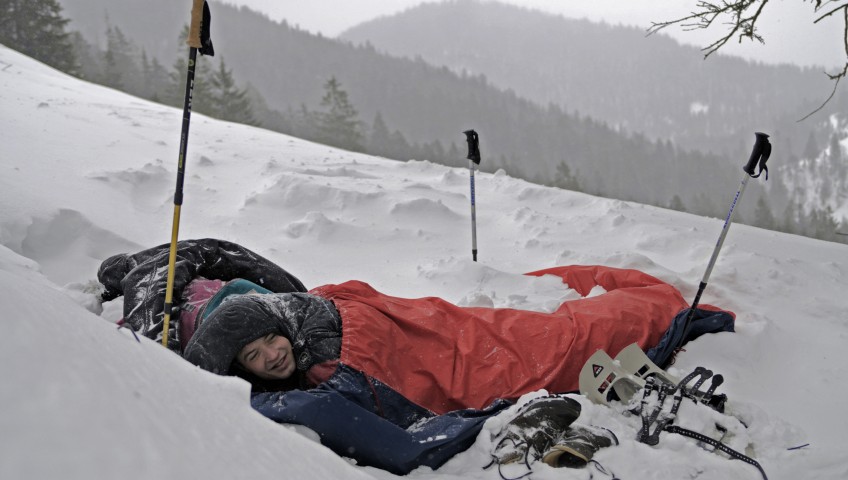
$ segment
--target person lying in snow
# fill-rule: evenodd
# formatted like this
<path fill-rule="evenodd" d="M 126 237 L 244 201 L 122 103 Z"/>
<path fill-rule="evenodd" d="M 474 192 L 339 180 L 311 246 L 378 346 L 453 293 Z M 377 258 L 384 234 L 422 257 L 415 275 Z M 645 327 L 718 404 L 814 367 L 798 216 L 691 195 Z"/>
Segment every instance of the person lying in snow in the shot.
<path fill-rule="evenodd" d="M 276 422 L 305 425 L 319 434 L 321 442 L 342 456 L 396 473 L 406 473 L 422 465 L 436 468 L 474 442 L 484 423 L 522 395 L 540 390 L 556 393 L 576 392 L 580 368 L 598 348 L 614 354 L 635 341 L 660 365 L 668 358 L 669 338 L 677 334 L 687 305 L 675 288 L 642 272 L 597 266 L 558 267 L 533 272 L 528 275 L 556 275 L 583 296 L 599 284 L 606 294 L 565 302 L 552 314 L 499 308 L 459 307 L 438 298 L 405 299 L 382 294 L 360 280 L 319 287 L 306 292 L 298 280 L 277 266 L 262 274 L 245 273 L 244 258 L 257 259 L 257 269 L 268 269 L 270 262 L 233 243 L 210 240 L 180 242 L 182 284 L 182 307 L 204 308 L 195 331 L 180 338 L 185 359 L 213 373 L 240 376 L 253 384 L 252 406 Z M 612 435 L 586 426 L 570 426 L 579 413 L 579 403 L 568 397 L 553 397 L 530 404 L 503 430 L 493 456 L 498 463 L 517 461 L 529 455 L 552 465 L 584 465 L 597 448 L 617 443 Z M 157 286 L 162 284 L 162 251 L 167 245 L 102 265 L 100 278 L 115 284 L 115 271 L 126 272 L 120 290 L 133 301 L 124 308 L 127 321 L 147 335 L 154 334 L 160 309 L 148 303 L 165 294 L 133 279 L 154 279 Z M 192 285 L 209 281 L 198 275 L 222 276 L 219 288 L 202 306 L 185 297 Z M 698 325 L 732 327 L 732 314 L 703 310 Z M 261 285 L 239 278 L 258 279 Z"/>
<path fill-rule="evenodd" d="M 179 314 L 179 321 L 171 322 L 168 342 L 169 348 L 179 351 L 192 332 L 185 328 L 194 324 L 194 319 L 212 296 L 223 288 L 226 282 L 242 279 L 261 286 L 268 291 L 280 293 L 291 292 L 306 292 L 306 288 L 297 278 L 265 258 L 235 243 L 213 239 L 179 241 L 177 250 L 173 294 L 175 308 L 171 315 L 176 318 Z M 164 244 L 132 254 L 120 254 L 111 256 L 101 263 L 97 274 L 98 280 L 103 286 L 101 301 L 106 302 L 124 295 L 122 323 L 150 338 L 161 342 L 164 316 L 164 304 L 169 258 L 170 244 Z"/>

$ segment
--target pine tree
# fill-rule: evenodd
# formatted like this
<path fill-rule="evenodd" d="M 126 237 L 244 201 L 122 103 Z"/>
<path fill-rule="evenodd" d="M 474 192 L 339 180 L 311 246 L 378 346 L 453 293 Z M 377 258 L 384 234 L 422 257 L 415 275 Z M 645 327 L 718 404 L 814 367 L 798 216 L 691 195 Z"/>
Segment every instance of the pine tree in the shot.
<path fill-rule="evenodd" d="M 835 133 L 831 136 L 830 143 L 829 154 L 831 161 L 831 165 L 836 165 L 841 163 L 843 158 L 843 154 L 841 144 L 840 144 L 838 135 Z"/>
<path fill-rule="evenodd" d="M 556 173 L 554 179 L 554 185 L 560 188 L 575 191 L 579 191 L 579 184 L 576 175 L 572 173 L 568 165 L 565 161 L 561 161 L 556 168 Z"/>
<path fill-rule="evenodd" d="M 396 129 L 392 134 L 389 146 L 389 154 L 390 158 L 406 161 L 414 157 L 413 149 L 403 134 Z"/>
<path fill-rule="evenodd" d="M 291 133 L 294 136 L 305 139 L 314 141 L 318 141 L 316 115 L 312 112 L 302 103 L 300 107 L 297 111 L 289 108 L 287 116 L 290 119 L 292 128 Z"/>
<path fill-rule="evenodd" d="M 797 233 L 800 231 L 798 225 L 798 207 L 796 203 L 792 201 L 789 201 L 783 212 L 783 217 L 781 225 L 779 227 L 780 230 L 787 233 Z"/>
<path fill-rule="evenodd" d="M 62 8 L 56 0 L 0 0 L 0 43 L 67 73 L 78 74 L 79 69 L 69 35 L 64 30 L 69 20 L 61 16 Z"/>
<path fill-rule="evenodd" d="M 130 93 L 142 95 L 140 78 L 142 74 L 140 67 L 136 64 L 134 47 L 119 28 L 109 26 L 106 33 L 107 41 L 107 48 L 103 55 L 103 75 L 101 79 L 101 83 L 112 88 L 121 89 Z"/>
<path fill-rule="evenodd" d="M 267 129 L 287 134 L 293 134 L 291 118 L 284 113 L 269 107 L 266 100 L 256 88 L 249 84 L 245 89 L 251 104 L 254 115 L 258 123 Z"/>
<path fill-rule="evenodd" d="M 817 158 L 821 151 L 821 149 L 818 144 L 814 131 L 811 130 L 806 143 L 802 154 L 803 158 L 810 160 Z"/>
<path fill-rule="evenodd" d="M 238 89 L 231 70 L 226 67 L 225 60 L 221 58 L 218 69 L 211 74 L 210 83 L 210 93 L 213 110 L 212 114 L 218 118 L 239 123 L 251 125 L 259 125 L 254 116 L 247 89 Z"/>
<path fill-rule="evenodd" d="M 844 217 L 840 220 L 836 235 L 836 241 L 843 243 L 848 243 L 848 220 Z"/>
<path fill-rule="evenodd" d="M 776 225 L 775 219 L 768 205 L 764 195 L 761 194 L 758 199 L 754 213 L 754 225 L 766 229 L 774 229 Z"/>
<path fill-rule="evenodd" d="M 431 160 L 439 163 L 444 165 L 446 154 L 446 152 L 443 145 L 438 139 L 430 143 L 430 147 L 432 151 L 432 155 Z"/>
<path fill-rule="evenodd" d="M 834 219 L 833 209 L 828 205 L 822 210 L 817 211 L 817 215 L 815 215 L 815 221 L 812 225 L 814 237 L 819 239 L 832 241 L 836 239 L 837 223 Z"/>
<path fill-rule="evenodd" d="M 69 40 L 72 46 L 75 58 L 78 63 L 78 70 L 76 74 L 79 78 L 91 81 L 98 81 L 102 75 L 101 55 L 85 39 L 79 32 L 72 32 L 69 36 Z"/>
<path fill-rule="evenodd" d="M 170 77 L 167 71 L 158 61 L 155 57 L 150 60 L 145 50 L 142 50 L 141 57 L 141 87 L 139 95 L 143 97 L 157 102 L 161 101 L 163 95 L 162 92 L 167 90 Z"/>
<path fill-rule="evenodd" d="M 391 141 L 391 134 L 383 119 L 382 114 L 378 111 L 375 115 L 370 132 L 367 147 L 368 152 L 372 154 L 387 157 L 389 156 Z"/>
<path fill-rule="evenodd" d="M 185 99 L 187 71 L 188 63 L 186 57 L 187 48 L 185 47 L 189 32 L 189 26 L 185 25 L 180 35 L 178 44 L 180 48 L 170 74 L 170 82 L 164 99 L 165 103 L 173 106 L 182 107 Z M 200 113 L 213 114 L 214 110 L 214 102 L 211 97 L 207 70 L 208 64 L 203 56 L 198 55 L 196 62 L 192 96 L 192 109 Z"/>
<path fill-rule="evenodd" d="M 147 87 L 147 98 L 157 102 L 161 102 L 167 97 L 170 86 L 171 77 L 166 68 L 154 56 L 146 73 L 145 79 L 145 83 Z"/>
<path fill-rule="evenodd" d="M 675 194 L 672 198 L 668 206 L 668 208 L 673 210 L 686 212 L 685 206 L 682 201 L 679 195 Z"/>
<path fill-rule="evenodd" d="M 339 81 L 333 76 L 324 85 L 325 92 L 320 105 L 324 110 L 317 113 L 317 122 L 319 141 L 328 144 L 355 151 L 362 151 L 363 138 L 361 122 L 358 117 L 358 113 L 354 106 L 349 101 L 347 92 L 342 89 Z"/>

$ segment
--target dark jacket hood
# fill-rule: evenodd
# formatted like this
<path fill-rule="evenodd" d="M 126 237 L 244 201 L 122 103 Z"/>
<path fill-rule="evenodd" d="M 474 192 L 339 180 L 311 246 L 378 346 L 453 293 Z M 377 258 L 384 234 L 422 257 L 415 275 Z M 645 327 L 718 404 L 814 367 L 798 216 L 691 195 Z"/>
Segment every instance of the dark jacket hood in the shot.
<path fill-rule="evenodd" d="M 103 261 L 98 270 L 97 276 L 100 282 L 104 287 L 104 291 L 101 295 L 102 301 L 110 301 L 122 295 L 123 291 L 121 282 L 124 278 L 132 269 L 135 265 L 128 254 L 118 254 L 110 257 Z"/>
<path fill-rule="evenodd" d="M 338 358 L 341 338 L 341 323 L 337 312 L 331 302 L 316 296 L 300 293 L 258 294 L 236 295 L 229 297 L 202 322 L 184 350 L 184 358 L 207 371 L 222 375 L 232 374 L 234 361 L 239 351 L 247 344 L 270 333 L 274 333 L 285 336 L 291 343 L 298 372 L 303 372 L 316 363 L 331 358 Z M 312 341 L 319 332 L 323 341 Z M 323 332 L 333 332 L 330 336 Z"/>

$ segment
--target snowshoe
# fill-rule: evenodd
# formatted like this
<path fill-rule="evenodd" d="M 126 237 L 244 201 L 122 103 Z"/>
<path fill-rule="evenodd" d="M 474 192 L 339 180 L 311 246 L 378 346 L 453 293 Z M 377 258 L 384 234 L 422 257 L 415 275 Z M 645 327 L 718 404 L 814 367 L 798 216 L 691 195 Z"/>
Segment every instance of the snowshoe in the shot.
<path fill-rule="evenodd" d="M 684 396 L 709 406 L 719 412 L 723 413 L 727 397 L 723 394 L 714 394 L 715 390 L 723 381 L 723 377 L 701 367 L 690 374 L 690 378 L 681 380 L 661 369 L 652 362 L 635 342 L 624 349 L 613 359 L 601 349 L 594 353 L 584 365 L 579 378 L 580 392 L 595 403 L 606 404 L 616 399 L 629 404 L 645 386 L 647 380 L 652 377 L 668 387 L 680 385 Z M 699 390 L 703 383 L 712 377 L 711 383 L 706 391 Z M 698 379 L 694 385 L 687 386 L 694 377 Z"/>

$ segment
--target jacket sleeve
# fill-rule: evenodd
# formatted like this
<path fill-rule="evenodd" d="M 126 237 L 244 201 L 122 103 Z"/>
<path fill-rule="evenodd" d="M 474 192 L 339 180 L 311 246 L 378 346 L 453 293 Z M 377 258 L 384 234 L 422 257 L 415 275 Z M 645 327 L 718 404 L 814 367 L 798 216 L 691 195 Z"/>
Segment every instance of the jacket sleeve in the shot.
<path fill-rule="evenodd" d="M 159 246 L 130 255 L 116 256 L 106 260 L 98 271 L 98 278 L 112 298 L 124 295 L 124 318 L 135 330 L 152 339 L 161 340 L 164 317 L 164 303 L 167 283 L 170 243 Z M 197 276 L 228 281 L 239 277 L 248 280 L 276 293 L 305 292 L 306 288 L 297 278 L 267 259 L 235 243 L 213 239 L 187 240 L 178 242 L 174 275 L 173 298 L 178 302 L 186 285 Z M 179 348 L 176 338 L 176 330 L 173 326 L 169 334 L 169 346 Z"/>

